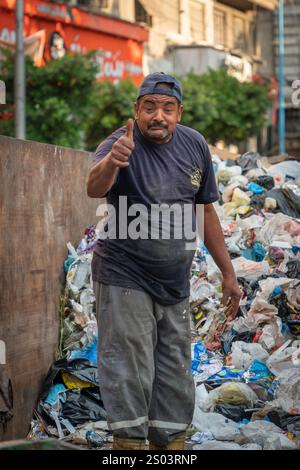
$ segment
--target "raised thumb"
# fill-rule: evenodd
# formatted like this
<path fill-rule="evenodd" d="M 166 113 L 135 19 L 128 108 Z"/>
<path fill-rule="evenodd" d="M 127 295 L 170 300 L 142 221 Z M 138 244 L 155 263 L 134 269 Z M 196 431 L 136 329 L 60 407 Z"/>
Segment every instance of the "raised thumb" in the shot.
<path fill-rule="evenodd" d="M 132 118 L 130 118 L 129 120 L 128 118 L 127 126 L 127 130 L 126 134 L 129 139 L 133 141 L 133 134 L 134 122 Z"/>

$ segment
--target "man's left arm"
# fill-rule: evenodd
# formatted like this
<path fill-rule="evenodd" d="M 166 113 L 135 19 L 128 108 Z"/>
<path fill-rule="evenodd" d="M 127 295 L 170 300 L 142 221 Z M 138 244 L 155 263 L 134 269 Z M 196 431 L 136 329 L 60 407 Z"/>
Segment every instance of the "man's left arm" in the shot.
<path fill-rule="evenodd" d="M 241 298 L 241 292 L 239 288 L 234 270 L 225 242 L 219 219 L 215 210 L 213 204 L 204 204 L 204 243 L 222 273 L 223 279 L 223 293 L 222 304 L 225 306 L 230 303 L 230 309 L 227 316 L 234 318 L 238 310 L 240 298 Z"/>

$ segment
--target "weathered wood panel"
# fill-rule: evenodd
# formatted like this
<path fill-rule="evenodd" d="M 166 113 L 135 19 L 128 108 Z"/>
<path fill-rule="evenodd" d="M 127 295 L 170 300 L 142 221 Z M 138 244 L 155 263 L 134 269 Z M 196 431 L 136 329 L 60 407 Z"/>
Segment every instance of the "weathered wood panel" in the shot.
<path fill-rule="evenodd" d="M 89 199 L 86 194 L 86 181 L 91 154 L 80 151 L 0 136 L 0 254 L 1 260 L 0 283 L 0 340 L 5 341 L 7 352 L 6 362 L 13 383 L 14 397 L 14 417 L 8 425 L 7 431 L 0 436 L 0 440 L 14 439 L 24 437 L 28 430 L 40 388 L 46 373 L 55 356 L 58 340 L 59 319 L 58 310 L 60 293 L 63 285 L 63 262 L 66 256 L 66 242 L 71 241 L 75 246 L 79 241 L 87 224 L 96 222 L 96 208 L 100 201 Z"/>

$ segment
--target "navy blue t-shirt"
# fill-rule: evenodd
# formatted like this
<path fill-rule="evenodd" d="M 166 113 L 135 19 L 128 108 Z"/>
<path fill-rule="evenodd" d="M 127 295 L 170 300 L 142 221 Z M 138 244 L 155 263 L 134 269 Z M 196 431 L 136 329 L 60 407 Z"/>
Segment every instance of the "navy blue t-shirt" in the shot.
<path fill-rule="evenodd" d="M 207 204 L 217 201 L 219 196 L 214 175 L 210 152 L 203 136 L 193 129 L 178 124 L 171 139 L 166 144 L 156 144 L 145 139 L 135 122 L 134 129 L 134 139 L 135 147 L 129 159 L 130 166 L 120 169 L 112 187 L 106 195 L 107 201 L 115 210 L 116 232 L 112 238 L 99 239 L 93 256 L 92 267 L 93 280 L 105 284 L 137 289 L 145 291 L 157 302 L 162 305 L 174 305 L 189 296 L 189 276 L 194 250 L 186 249 L 191 240 L 186 238 L 182 229 L 183 236 L 178 239 L 178 235 L 174 235 L 175 227 L 183 224 L 184 216 L 177 218 L 170 215 L 170 239 L 166 239 L 168 235 L 157 234 L 162 225 L 161 217 L 156 228 L 154 223 L 155 239 L 151 237 L 151 225 L 154 218 L 152 208 L 173 206 L 189 208 L 192 215 L 192 229 L 195 230 L 195 204 Z M 142 221 L 142 238 L 133 239 L 120 234 L 118 221 L 121 213 L 124 235 L 124 220 L 127 227 L 138 217 L 139 213 L 130 214 L 130 207 L 135 204 L 142 204 L 144 209 Z M 96 151 L 93 164 L 107 155 L 115 141 L 126 132 L 126 125 L 116 131 L 100 144 Z M 125 207 L 129 212 L 129 216 L 125 215 Z M 123 202 L 119 204 L 122 196 Z"/>

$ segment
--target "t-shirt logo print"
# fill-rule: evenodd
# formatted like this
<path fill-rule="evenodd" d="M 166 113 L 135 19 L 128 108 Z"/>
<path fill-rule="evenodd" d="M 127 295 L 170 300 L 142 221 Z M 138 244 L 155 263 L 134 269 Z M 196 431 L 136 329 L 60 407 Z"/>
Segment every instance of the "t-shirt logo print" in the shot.
<path fill-rule="evenodd" d="M 202 177 L 202 173 L 200 169 L 199 168 L 195 168 L 191 176 L 191 183 L 193 187 L 193 188 L 198 190 L 200 188 Z"/>

